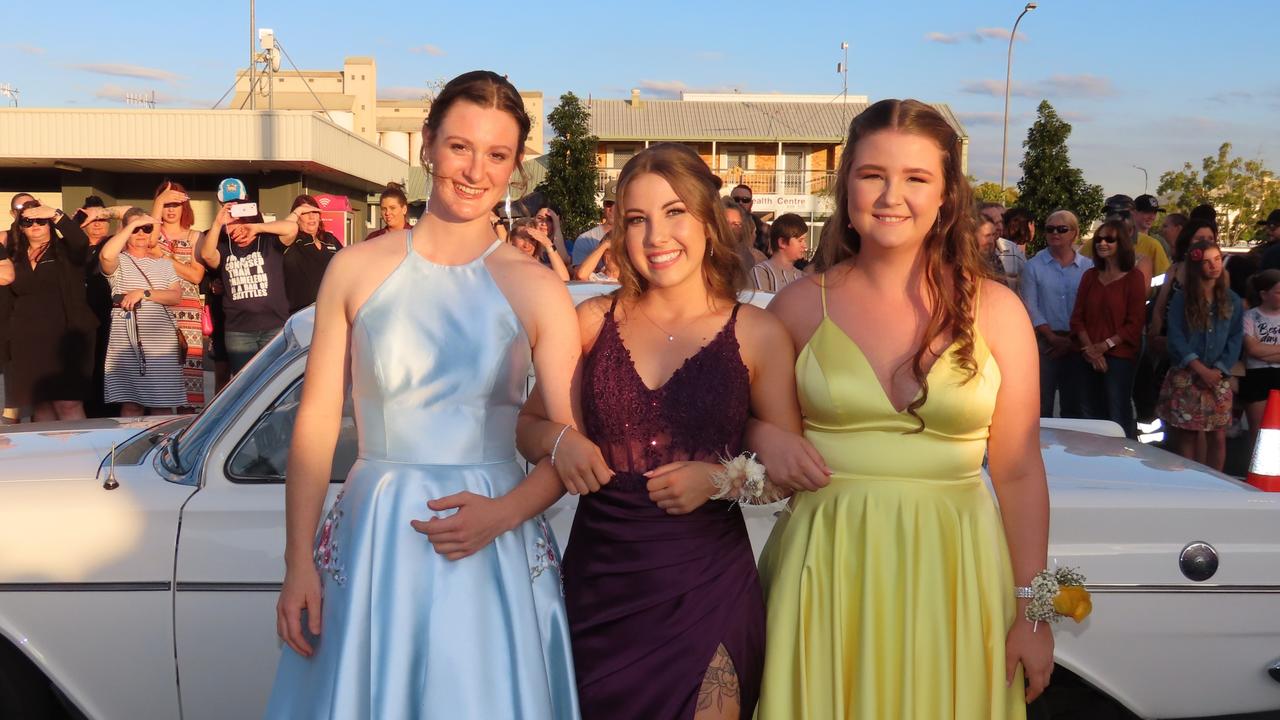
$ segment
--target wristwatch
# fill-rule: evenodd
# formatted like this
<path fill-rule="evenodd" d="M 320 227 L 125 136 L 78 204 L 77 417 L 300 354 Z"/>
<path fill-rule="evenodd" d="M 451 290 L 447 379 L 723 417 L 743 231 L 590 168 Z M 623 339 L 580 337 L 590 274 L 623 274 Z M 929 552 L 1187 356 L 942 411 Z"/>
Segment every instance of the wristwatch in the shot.
<path fill-rule="evenodd" d="M 1109 336 L 1105 341 L 1106 344 L 1109 349 L 1114 348 L 1116 345 L 1115 341 Z"/>
<path fill-rule="evenodd" d="M 151 290 L 149 289 L 144 289 L 143 292 L 143 296 L 146 300 L 151 298 Z"/>

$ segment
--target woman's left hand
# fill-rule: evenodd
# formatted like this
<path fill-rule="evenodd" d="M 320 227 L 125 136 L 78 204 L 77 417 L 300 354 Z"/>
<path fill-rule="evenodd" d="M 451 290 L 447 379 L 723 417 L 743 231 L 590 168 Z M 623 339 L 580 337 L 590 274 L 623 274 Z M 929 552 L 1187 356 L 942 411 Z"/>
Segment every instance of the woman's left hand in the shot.
<path fill-rule="evenodd" d="M 1017 616 L 1007 635 L 1006 644 L 1006 685 L 1011 686 L 1018 664 L 1022 665 L 1027 684 L 1025 700 L 1029 703 L 1041 695 L 1049 683 L 1054 664 L 1053 654 L 1054 648 L 1054 640 L 1050 622 L 1039 622 L 1038 627 L 1023 616 L 1026 601 L 1020 601 L 1018 605 Z"/>
<path fill-rule="evenodd" d="M 120 307 L 127 311 L 133 311 L 144 299 L 144 291 L 140 290 L 134 290 L 125 294 L 121 300 Z"/>
<path fill-rule="evenodd" d="M 230 236 L 232 241 L 239 247 L 245 247 L 257 237 L 261 230 L 259 226 L 255 223 L 249 223 L 247 224 L 233 225 L 230 229 Z"/>
<path fill-rule="evenodd" d="M 426 521 L 414 520 L 410 523 L 413 529 L 427 536 L 437 553 L 443 555 L 450 560 L 458 560 L 469 556 L 484 548 L 498 536 L 516 526 L 501 500 L 465 491 L 429 501 L 427 507 L 436 512 L 457 508 L 457 512 L 445 518 L 434 518 Z"/>
<path fill-rule="evenodd" d="M 703 462 L 684 461 L 663 465 L 644 474 L 649 479 L 646 485 L 650 499 L 669 514 L 675 515 L 688 514 L 704 504 L 716 493 L 716 488 L 711 479 L 712 475 L 722 469 L 719 465 Z"/>

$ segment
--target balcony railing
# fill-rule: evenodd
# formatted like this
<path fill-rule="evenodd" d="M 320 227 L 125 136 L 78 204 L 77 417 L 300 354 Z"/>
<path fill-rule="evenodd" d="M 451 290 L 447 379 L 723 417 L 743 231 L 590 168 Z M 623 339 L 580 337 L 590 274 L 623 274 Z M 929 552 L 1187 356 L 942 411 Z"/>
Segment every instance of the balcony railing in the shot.
<path fill-rule="evenodd" d="M 719 170 L 714 172 L 722 179 L 726 193 L 735 185 L 744 184 L 750 187 L 754 194 L 783 195 L 812 195 L 826 193 L 834 187 L 836 172 L 822 170 L 816 171 L 744 170 L 736 168 L 729 170 Z M 621 168 L 599 168 L 597 191 L 602 192 L 607 184 L 617 179 Z"/>

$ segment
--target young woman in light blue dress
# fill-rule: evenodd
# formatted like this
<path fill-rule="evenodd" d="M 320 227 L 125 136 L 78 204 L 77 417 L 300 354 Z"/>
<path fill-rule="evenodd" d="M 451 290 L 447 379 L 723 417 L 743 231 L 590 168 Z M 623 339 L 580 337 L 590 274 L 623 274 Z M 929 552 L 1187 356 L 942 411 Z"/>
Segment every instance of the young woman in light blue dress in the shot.
<path fill-rule="evenodd" d="M 550 412 L 561 422 L 572 423 L 568 388 L 581 349 L 574 309 L 565 287 L 548 269 L 496 238 L 488 218 L 521 161 L 530 123 L 517 90 L 500 75 L 478 70 L 453 79 L 436 99 L 424 127 L 423 159 L 434 179 L 427 215 L 411 230 L 391 232 L 341 251 L 332 260 L 319 292 L 313 340 L 289 460 L 287 495 L 286 575 L 278 606 L 278 632 L 286 643 L 266 716 L 273 718 L 434 718 L 466 720 L 578 718 L 578 710 L 556 544 L 541 513 L 558 498 L 562 488 L 550 465 L 542 464 L 526 478 L 516 460 L 514 429 L 531 361 Z M 359 456 L 333 509 L 321 516 L 348 381 L 359 435 Z"/>

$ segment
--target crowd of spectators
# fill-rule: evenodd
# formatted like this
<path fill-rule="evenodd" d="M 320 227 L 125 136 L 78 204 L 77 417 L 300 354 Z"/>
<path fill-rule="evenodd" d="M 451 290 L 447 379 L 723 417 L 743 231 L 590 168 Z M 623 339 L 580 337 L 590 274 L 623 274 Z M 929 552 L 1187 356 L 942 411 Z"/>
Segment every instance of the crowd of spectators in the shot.
<path fill-rule="evenodd" d="M 1184 456 L 1222 470 L 1225 459 L 1226 434 L 1243 416 L 1250 431 L 1256 433 L 1269 390 L 1280 389 L 1280 209 L 1263 220 L 1258 244 L 1228 259 L 1219 244 L 1217 218 L 1211 205 L 1198 206 L 1190 214 L 1168 213 L 1152 235 L 1161 210 L 1156 197 L 1115 195 L 1106 200 L 1101 225 L 1083 233 L 1075 214 L 1064 208 L 1043 219 L 1044 248 L 1028 259 L 1024 248 L 1036 235 L 1037 219 L 1024 209 L 985 202 L 976 208 L 978 248 L 990 265 L 994 277 L 1020 293 L 1040 343 L 1041 416 L 1114 420 L 1130 438 L 1138 436 L 1138 423 L 1158 420 L 1169 435 L 1170 446 Z"/>

